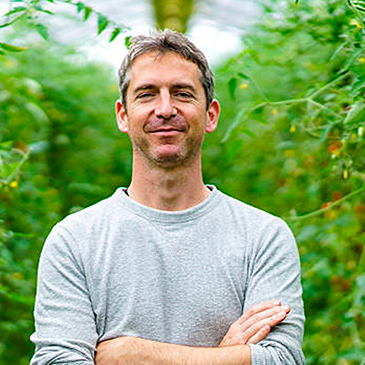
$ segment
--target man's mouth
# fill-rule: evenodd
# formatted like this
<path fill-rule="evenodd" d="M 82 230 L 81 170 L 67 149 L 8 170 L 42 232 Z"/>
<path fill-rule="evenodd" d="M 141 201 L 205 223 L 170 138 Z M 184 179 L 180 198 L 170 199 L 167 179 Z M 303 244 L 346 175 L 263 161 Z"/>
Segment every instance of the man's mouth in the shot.
<path fill-rule="evenodd" d="M 144 128 L 145 132 L 154 134 L 170 136 L 185 132 L 187 130 L 187 126 L 185 122 L 180 118 L 175 118 L 168 121 L 162 121 L 157 119 L 153 119 L 146 124 Z"/>
<path fill-rule="evenodd" d="M 151 131 L 149 133 L 161 136 L 164 136 L 169 137 L 177 135 L 183 132 L 185 130 L 180 129 L 168 128 L 164 129 L 166 128 L 162 129 L 159 129 Z"/>
<path fill-rule="evenodd" d="M 150 130 L 149 133 L 167 134 L 175 134 L 180 133 L 185 131 L 185 129 L 184 128 L 166 127 L 161 127 L 161 128 Z"/>

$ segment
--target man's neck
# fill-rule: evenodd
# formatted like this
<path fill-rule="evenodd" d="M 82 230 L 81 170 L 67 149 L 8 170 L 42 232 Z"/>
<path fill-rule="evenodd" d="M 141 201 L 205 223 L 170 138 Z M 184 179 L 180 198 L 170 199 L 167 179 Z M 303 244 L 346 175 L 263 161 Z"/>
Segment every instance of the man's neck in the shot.
<path fill-rule="evenodd" d="M 156 209 L 170 211 L 177 211 L 187 209 L 200 203 L 206 199 L 210 193 L 209 189 L 203 184 L 201 169 L 201 164 L 199 159 L 195 164 L 187 166 L 182 166 L 168 170 L 157 167 L 152 168 L 144 164 L 134 163 L 131 183 L 128 189 L 128 193 L 131 198 L 141 204 Z"/>

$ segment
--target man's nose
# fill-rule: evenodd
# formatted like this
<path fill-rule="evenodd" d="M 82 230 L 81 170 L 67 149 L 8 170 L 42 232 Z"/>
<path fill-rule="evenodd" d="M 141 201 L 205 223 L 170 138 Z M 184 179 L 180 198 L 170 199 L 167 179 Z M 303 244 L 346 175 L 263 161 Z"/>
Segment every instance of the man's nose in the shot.
<path fill-rule="evenodd" d="M 171 98 L 170 93 L 166 92 L 161 92 L 160 96 L 158 100 L 158 103 L 155 109 L 155 115 L 162 118 L 167 119 L 176 115 L 177 111 L 172 102 Z"/>

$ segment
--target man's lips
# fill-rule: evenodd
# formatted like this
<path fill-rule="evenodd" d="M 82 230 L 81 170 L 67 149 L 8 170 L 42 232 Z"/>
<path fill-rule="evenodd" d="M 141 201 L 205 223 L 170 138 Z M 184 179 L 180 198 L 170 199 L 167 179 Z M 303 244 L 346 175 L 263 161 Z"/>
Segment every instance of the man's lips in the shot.
<path fill-rule="evenodd" d="M 187 129 L 187 125 L 183 118 L 178 116 L 167 120 L 163 120 L 156 118 L 151 118 L 148 122 L 143 128 L 145 132 L 149 133 L 170 135 L 185 132 Z"/>
<path fill-rule="evenodd" d="M 170 128 L 160 128 L 162 129 L 150 130 L 149 133 L 166 133 L 183 132 L 184 130 L 185 129 Z"/>
<path fill-rule="evenodd" d="M 148 132 L 152 134 L 161 137 L 173 137 L 178 135 L 184 132 L 184 130 L 176 129 L 159 129 L 157 130 L 150 131 Z"/>

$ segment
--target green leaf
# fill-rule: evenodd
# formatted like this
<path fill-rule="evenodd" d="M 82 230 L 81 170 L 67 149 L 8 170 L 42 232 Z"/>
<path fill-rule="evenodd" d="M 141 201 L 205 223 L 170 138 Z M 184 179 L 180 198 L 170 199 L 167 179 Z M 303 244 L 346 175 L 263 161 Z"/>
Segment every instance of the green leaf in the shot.
<path fill-rule="evenodd" d="M 242 132 L 249 136 L 253 138 L 256 137 L 255 133 L 254 133 L 251 131 L 247 129 L 243 129 L 245 130 L 242 130 Z"/>
<path fill-rule="evenodd" d="M 35 5 L 34 8 L 35 9 L 40 12 L 42 12 L 52 15 L 54 14 L 50 11 L 45 9 L 38 5 Z"/>
<path fill-rule="evenodd" d="M 353 85 L 353 87 L 351 91 L 351 95 L 355 96 L 359 94 L 359 92 L 362 92 L 362 90 L 365 86 L 365 74 L 364 76 L 360 75 L 359 74 L 357 80 Z"/>
<path fill-rule="evenodd" d="M 37 23 L 35 26 L 35 27 L 37 31 L 41 36 L 44 40 L 48 40 L 49 39 L 49 35 L 48 30 L 43 24 Z"/>
<path fill-rule="evenodd" d="M 251 79 L 249 77 L 241 72 L 238 72 L 238 76 L 240 76 L 242 78 L 248 80 L 246 79 Z"/>
<path fill-rule="evenodd" d="M 92 9 L 89 7 L 85 6 L 84 9 L 84 21 L 86 21 L 89 17 L 92 12 Z"/>
<path fill-rule="evenodd" d="M 80 13 L 85 7 L 86 6 L 82 3 L 79 2 L 74 5 L 77 7 L 77 12 Z"/>
<path fill-rule="evenodd" d="M 0 43 L 0 47 L 4 50 L 10 52 L 22 52 L 26 50 L 26 48 L 24 47 L 19 47 L 4 43 Z"/>
<path fill-rule="evenodd" d="M 365 8 L 358 5 L 355 5 L 355 8 L 363 12 L 365 12 Z"/>
<path fill-rule="evenodd" d="M 351 41 L 347 40 L 339 46 L 335 51 L 331 57 L 330 60 L 331 62 L 339 53 L 340 52 L 345 48 L 344 47 L 348 45 L 350 42 Z"/>
<path fill-rule="evenodd" d="M 241 58 L 247 54 L 249 54 L 252 58 L 257 64 L 261 64 L 261 62 L 259 58 L 258 52 L 256 50 L 252 49 L 246 49 L 237 57 L 240 58 Z M 234 61 L 237 61 L 235 58 Z"/>
<path fill-rule="evenodd" d="M 44 9 L 43 9 L 39 11 L 42 11 L 40 12 L 46 13 L 50 15 L 54 15 L 54 13 L 48 10 Z"/>
<path fill-rule="evenodd" d="M 356 118 L 360 112 L 364 109 L 364 105 L 361 101 L 357 101 L 351 108 L 346 117 L 344 121 L 345 124 L 350 122 Z"/>
<path fill-rule="evenodd" d="M 111 42 L 120 34 L 121 30 L 120 28 L 115 28 L 112 33 L 110 38 L 109 42 Z"/>
<path fill-rule="evenodd" d="M 329 133 L 333 126 L 333 124 L 331 123 L 327 125 L 326 126 L 322 132 L 320 139 L 320 142 L 324 142 L 326 140 Z"/>
<path fill-rule="evenodd" d="M 299 2 L 299 0 L 295 0 L 295 1 L 296 6 Z"/>
<path fill-rule="evenodd" d="M 5 17 L 11 15 L 15 13 L 21 12 L 27 10 L 27 8 L 22 6 L 18 6 L 20 7 L 17 7 L 11 10 L 7 13 L 3 15 Z"/>
<path fill-rule="evenodd" d="M 41 123 L 45 123 L 48 122 L 48 117 L 42 107 L 32 102 L 28 102 L 24 104 L 24 106 L 25 108 L 35 120 Z"/>
<path fill-rule="evenodd" d="M 235 100 L 235 92 L 237 85 L 237 78 L 233 77 L 228 82 L 228 87 L 230 98 L 233 100 Z"/>
<path fill-rule="evenodd" d="M 129 49 L 129 48 L 131 45 L 131 39 L 132 37 L 130 36 L 126 36 L 128 37 L 125 37 L 124 43 L 127 49 Z"/>
<path fill-rule="evenodd" d="M 2 56 L 6 54 L 3 50 L 0 49 L 0 56 Z"/>
<path fill-rule="evenodd" d="M 50 144 L 48 141 L 40 141 L 32 143 L 28 146 L 33 155 L 42 153 L 48 150 L 49 150 Z"/>
<path fill-rule="evenodd" d="M 241 109 L 237 114 L 233 121 L 228 128 L 222 140 L 221 139 L 221 143 L 225 143 L 229 138 L 234 129 L 236 128 L 241 121 L 241 118 L 243 122 L 247 117 L 246 113 L 246 109 Z"/>
<path fill-rule="evenodd" d="M 0 149 L 8 149 L 12 147 L 14 143 L 13 141 L 3 141 L 5 142 L 1 142 L 0 145 Z"/>
<path fill-rule="evenodd" d="M 356 49 L 355 51 L 351 53 L 351 54 L 347 59 L 346 63 L 344 67 L 339 73 L 340 74 L 345 72 L 350 68 L 354 61 L 363 51 L 362 49 Z"/>
<path fill-rule="evenodd" d="M 248 50 L 248 52 L 253 59 L 257 64 L 261 64 L 261 62 L 259 58 L 258 52 L 255 50 Z"/>
<path fill-rule="evenodd" d="M 109 23 L 109 21 L 104 15 L 100 14 L 98 14 L 98 32 L 97 34 L 99 35 L 105 30 Z"/>

